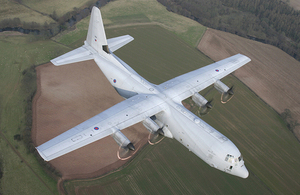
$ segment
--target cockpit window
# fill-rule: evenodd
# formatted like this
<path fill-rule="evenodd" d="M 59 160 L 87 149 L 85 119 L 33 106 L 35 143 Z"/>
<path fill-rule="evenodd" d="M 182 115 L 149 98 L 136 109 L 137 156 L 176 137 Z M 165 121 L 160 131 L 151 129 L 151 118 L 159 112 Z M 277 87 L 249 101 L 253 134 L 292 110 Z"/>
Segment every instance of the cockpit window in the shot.
<path fill-rule="evenodd" d="M 238 158 L 239 161 L 243 160 L 243 157 L 241 156 L 239 157 Z"/>
<path fill-rule="evenodd" d="M 241 156 L 237 157 L 239 158 L 234 158 L 234 156 L 229 154 L 228 153 L 225 159 L 225 161 L 232 163 L 236 163 L 242 161 L 243 159 L 243 157 Z"/>
<path fill-rule="evenodd" d="M 225 161 L 227 161 L 231 163 L 234 161 L 234 156 L 229 154 L 228 153 L 225 159 Z"/>

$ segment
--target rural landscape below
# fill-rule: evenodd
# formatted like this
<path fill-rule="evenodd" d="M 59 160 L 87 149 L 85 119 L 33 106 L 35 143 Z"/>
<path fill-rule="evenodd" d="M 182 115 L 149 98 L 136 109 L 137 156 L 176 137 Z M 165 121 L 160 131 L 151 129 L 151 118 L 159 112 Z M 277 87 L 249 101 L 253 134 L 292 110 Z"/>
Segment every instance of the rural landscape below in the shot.
<path fill-rule="evenodd" d="M 300 108 L 300 62 L 277 47 L 226 32 L 208 28 L 193 20 L 169 11 L 166 7 L 155 0 L 136 1 L 132 0 L 96 1 L 53 2 L 24 0 L 20 1 L 1 0 L 2 5 L 0 19 L 1 26 L 7 20 L 23 27 L 40 29 L 40 31 L 11 29 L 0 32 L 0 112 L 0 194 L 189 194 L 299 194 L 300 190 Z M 156 85 L 175 77 L 228 57 L 238 53 L 248 56 L 253 61 L 221 80 L 229 86 L 234 86 L 234 97 L 226 104 L 220 103 L 221 94 L 211 86 L 199 93 L 207 99 L 212 100 L 213 108 L 208 114 L 199 117 L 231 140 L 241 151 L 250 175 L 246 180 L 225 173 L 212 168 L 174 139 L 164 138 L 160 143 L 153 145 L 148 144 L 149 131 L 140 123 L 122 131 L 134 144 L 137 150 L 133 157 L 127 160 L 120 160 L 117 155 L 119 145 L 109 136 L 47 163 L 36 152 L 35 147 L 56 136 L 123 100 L 111 85 L 93 60 L 57 67 L 52 64 L 50 60 L 82 45 L 86 37 L 89 21 L 89 8 L 95 4 L 100 7 L 106 31 L 107 38 L 130 34 L 135 40 L 114 53 L 146 79 Z M 199 114 L 199 109 L 189 97 L 182 103 L 195 114 Z M 290 5 L 299 10 L 299 1 L 291 0 Z M 45 27 L 53 29 L 47 31 Z"/>

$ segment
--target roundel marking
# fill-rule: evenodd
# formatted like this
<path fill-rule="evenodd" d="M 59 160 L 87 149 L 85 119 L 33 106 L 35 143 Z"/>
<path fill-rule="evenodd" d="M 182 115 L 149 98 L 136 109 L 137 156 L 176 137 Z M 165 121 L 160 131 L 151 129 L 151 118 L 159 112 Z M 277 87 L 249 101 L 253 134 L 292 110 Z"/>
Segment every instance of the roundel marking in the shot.
<path fill-rule="evenodd" d="M 99 130 L 99 127 L 94 127 L 95 130 Z"/>
<path fill-rule="evenodd" d="M 219 69 L 215 69 L 216 72 L 219 72 Z"/>
<path fill-rule="evenodd" d="M 116 79 L 114 79 L 113 82 L 116 83 Z"/>

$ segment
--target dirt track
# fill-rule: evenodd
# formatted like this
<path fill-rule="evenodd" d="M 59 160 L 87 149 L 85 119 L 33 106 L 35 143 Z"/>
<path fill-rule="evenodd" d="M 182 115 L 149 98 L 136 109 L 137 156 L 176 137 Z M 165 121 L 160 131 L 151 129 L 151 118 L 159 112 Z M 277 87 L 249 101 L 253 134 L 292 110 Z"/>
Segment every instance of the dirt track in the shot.
<path fill-rule="evenodd" d="M 123 100 L 115 91 L 93 60 L 79 63 L 57 67 L 50 63 L 37 67 L 38 83 L 37 93 L 34 99 L 34 108 L 32 137 L 35 144 L 37 146 L 60 134 L 99 113 Z M 118 159 L 117 154 L 118 146 L 114 140 L 110 136 L 77 150 L 49 162 L 62 173 L 62 179 L 87 178 L 98 176 L 121 166 L 127 162 Z M 147 142 L 148 133 L 142 124 L 138 124 L 122 131 L 135 145 L 137 150 Z"/>
<path fill-rule="evenodd" d="M 237 70 L 234 74 L 238 78 L 244 83 L 269 105 L 274 108 L 277 112 L 281 113 L 287 108 L 291 110 L 294 119 L 300 120 L 300 63 L 290 56 L 281 50 L 273 46 L 250 40 L 228 33 L 212 29 L 208 29 L 201 40 L 198 46 L 198 49 L 215 61 L 217 61 L 238 53 L 241 53 L 251 58 L 252 61 L 247 65 Z M 300 138 L 300 129 L 299 125 L 295 132 L 299 140 Z"/>

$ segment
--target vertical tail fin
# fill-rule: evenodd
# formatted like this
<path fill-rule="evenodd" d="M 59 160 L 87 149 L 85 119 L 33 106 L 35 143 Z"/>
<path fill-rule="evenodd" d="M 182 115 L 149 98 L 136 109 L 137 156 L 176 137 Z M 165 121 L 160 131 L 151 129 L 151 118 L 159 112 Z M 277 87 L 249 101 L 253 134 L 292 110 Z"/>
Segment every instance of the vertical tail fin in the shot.
<path fill-rule="evenodd" d="M 100 10 L 96 7 L 93 7 L 91 14 L 91 16 L 89 26 L 86 42 L 92 47 L 99 53 L 100 53 L 103 51 L 105 51 L 107 53 L 109 53 L 106 36 L 104 28 L 101 14 Z"/>
<path fill-rule="evenodd" d="M 100 11 L 97 7 L 93 7 L 90 20 L 87 38 L 83 46 L 69 52 L 56 58 L 51 60 L 52 63 L 57 66 L 83 61 L 94 59 L 94 51 L 91 51 L 91 46 L 95 50 L 100 54 L 106 54 L 114 51 L 125 45 L 133 40 L 133 37 L 127 35 L 110 39 L 111 40 L 107 40 Z M 110 44 L 108 48 L 108 43 Z M 124 68 L 121 64 L 120 66 Z"/>

